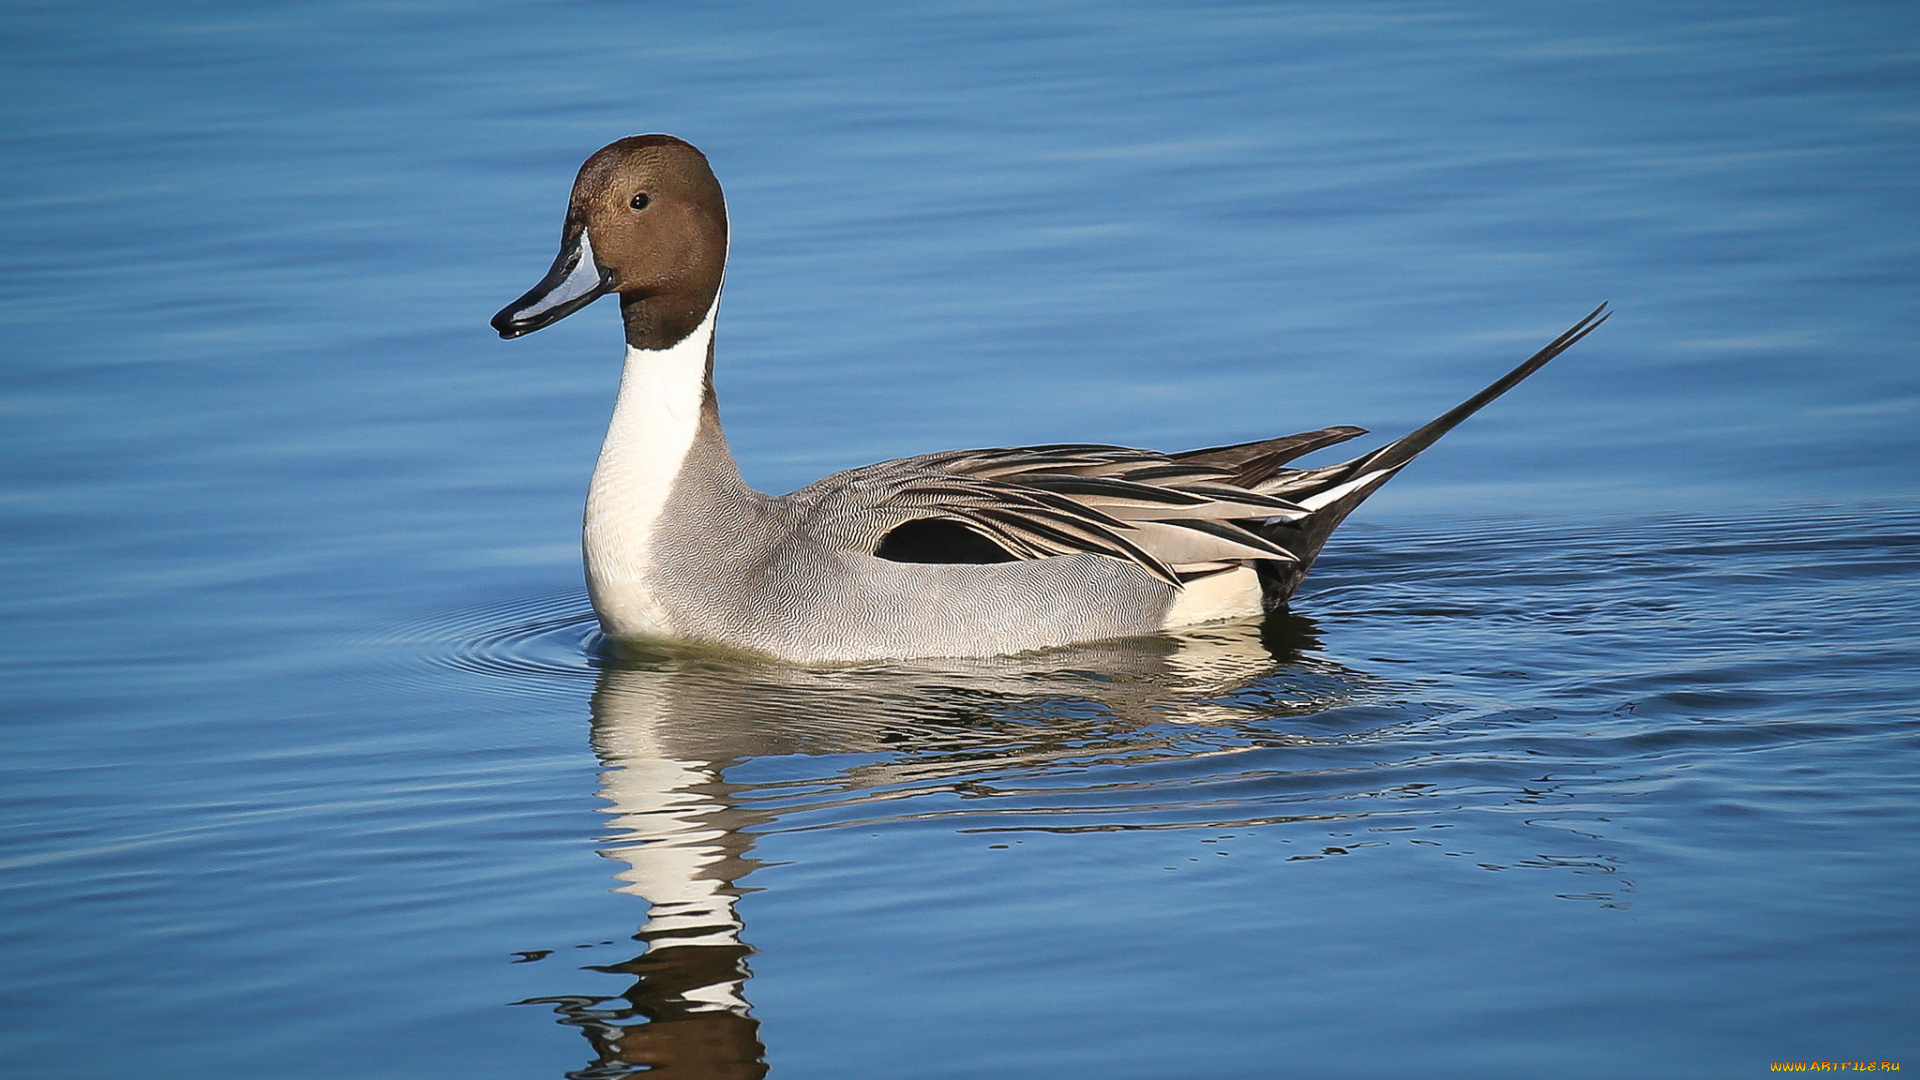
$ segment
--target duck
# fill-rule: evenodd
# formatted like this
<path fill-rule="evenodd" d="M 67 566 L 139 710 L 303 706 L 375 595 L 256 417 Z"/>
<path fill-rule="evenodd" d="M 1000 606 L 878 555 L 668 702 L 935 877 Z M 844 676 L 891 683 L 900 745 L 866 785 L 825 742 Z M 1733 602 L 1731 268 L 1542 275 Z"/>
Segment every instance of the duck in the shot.
<path fill-rule="evenodd" d="M 706 155 L 679 137 L 650 133 L 619 139 L 589 155 L 575 177 L 556 258 L 543 279 L 490 320 L 503 340 L 535 333 L 607 295 L 617 295 L 627 343 L 612 417 L 588 486 L 581 538 L 587 589 L 602 631 L 613 643 L 739 651 L 805 667 L 920 658 L 1000 656 L 1283 612 L 1331 534 L 1356 507 L 1444 434 L 1535 372 L 1611 317 L 1604 303 L 1506 375 L 1424 426 L 1386 445 L 1334 465 L 1290 467 L 1300 456 L 1368 434 L 1345 424 L 1273 438 L 1169 453 L 1094 443 L 950 450 L 845 470 L 778 497 L 747 485 L 725 438 L 712 380 L 715 327 L 730 241 L 725 197 Z"/>

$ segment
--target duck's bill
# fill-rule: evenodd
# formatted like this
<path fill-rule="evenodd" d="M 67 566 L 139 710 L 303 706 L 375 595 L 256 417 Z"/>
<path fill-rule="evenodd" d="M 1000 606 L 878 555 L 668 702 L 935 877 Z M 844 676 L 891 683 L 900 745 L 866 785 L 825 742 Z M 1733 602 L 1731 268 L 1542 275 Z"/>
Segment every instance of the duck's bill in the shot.
<path fill-rule="evenodd" d="M 579 310 L 613 289 L 613 273 L 597 265 L 586 230 L 582 229 L 575 241 L 564 245 L 548 273 L 536 286 L 494 316 L 490 323 L 503 339 L 511 339 L 539 330 Z"/>

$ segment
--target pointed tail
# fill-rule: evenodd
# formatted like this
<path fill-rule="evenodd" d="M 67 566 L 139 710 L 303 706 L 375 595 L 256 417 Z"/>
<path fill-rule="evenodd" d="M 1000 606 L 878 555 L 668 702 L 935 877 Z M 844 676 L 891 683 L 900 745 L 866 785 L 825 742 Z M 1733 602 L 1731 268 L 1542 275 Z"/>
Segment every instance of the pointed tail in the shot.
<path fill-rule="evenodd" d="M 1265 606 L 1268 611 L 1283 610 L 1330 535 L 1353 510 L 1409 462 L 1461 422 L 1514 387 L 1603 323 L 1612 314 L 1605 303 L 1506 375 L 1440 417 L 1380 449 L 1339 464 L 1308 470 L 1283 470 L 1256 487 L 1260 492 L 1291 500 L 1311 511 L 1309 518 L 1292 524 L 1276 522 L 1262 529 L 1263 535 L 1293 553 L 1298 561 L 1290 564 L 1273 561 L 1258 562 Z"/>

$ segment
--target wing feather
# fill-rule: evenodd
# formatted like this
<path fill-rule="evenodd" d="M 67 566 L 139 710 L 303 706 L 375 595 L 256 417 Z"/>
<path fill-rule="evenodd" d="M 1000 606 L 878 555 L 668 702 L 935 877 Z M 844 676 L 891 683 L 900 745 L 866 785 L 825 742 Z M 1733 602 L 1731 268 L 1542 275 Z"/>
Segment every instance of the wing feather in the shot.
<path fill-rule="evenodd" d="M 1157 452 L 1094 444 L 1059 445 L 955 451 L 892 462 L 860 471 L 858 503 L 866 508 L 920 511 L 905 520 L 944 516 L 971 528 L 1020 560 L 1088 552 L 1130 562 L 1177 588 L 1192 570 L 1259 559 L 1292 561 L 1292 554 L 1245 524 L 1298 520 L 1308 511 L 1293 501 L 1235 484 L 1236 463 L 1182 462 Z"/>

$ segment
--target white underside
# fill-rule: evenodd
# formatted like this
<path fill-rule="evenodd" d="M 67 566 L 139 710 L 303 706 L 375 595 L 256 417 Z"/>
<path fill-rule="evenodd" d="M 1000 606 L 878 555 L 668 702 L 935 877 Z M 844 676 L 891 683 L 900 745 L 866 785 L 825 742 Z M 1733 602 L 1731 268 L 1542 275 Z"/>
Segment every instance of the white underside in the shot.
<path fill-rule="evenodd" d="M 657 525 L 698 430 L 703 402 L 706 368 L 718 305 L 717 299 L 699 326 L 681 342 L 664 350 L 627 349 L 616 407 L 592 477 L 586 506 L 583 546 L 590 596 L 607 630 L 619 636 L 676 636 L 665 609 L 654 598 L 646 579 Z"/>
<path fill-rule="evenodd" d="M 1180 593 L 1162 621 L 1162 629 L 1168 629 L 1219 620 L 1241 618 L 1262 613 L 1262 592 L 1256 571 L 1249 566 L 1242 566 L 1190 582 Z"/>
<path fill-rule="evenodd" d="M 1243 618 L 1263 613 L 1263 593 L 1256 570 L 1249 566 L 1241 566 L 1232 571 L 1220 573 L 1188 583 L 1162 620 L 1162 629 L 1169 629 L 1220 620 Z M 1351 481 L 1299 501 L 1309 512 L 1319 510 L 1362 488 L 1375 485 L 1397 469 L 1387 469 L 1367 473 Z"/>

